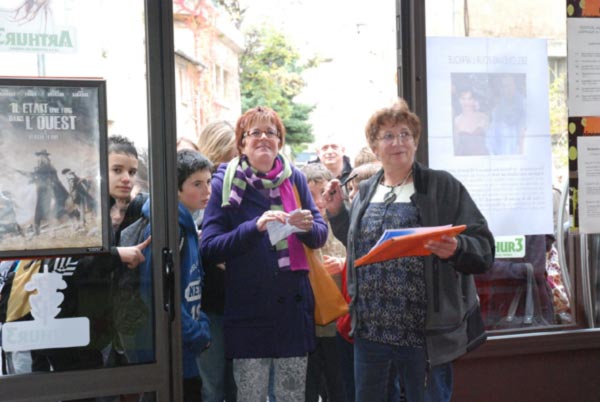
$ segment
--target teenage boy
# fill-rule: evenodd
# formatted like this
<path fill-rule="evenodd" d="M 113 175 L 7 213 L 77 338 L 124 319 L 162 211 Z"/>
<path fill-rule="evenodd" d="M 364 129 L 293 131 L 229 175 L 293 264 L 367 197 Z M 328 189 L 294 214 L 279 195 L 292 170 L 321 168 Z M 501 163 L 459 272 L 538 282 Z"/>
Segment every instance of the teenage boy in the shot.
<path fill-rule="evenodd" d="M 145 260 L 142 251 L 149 244 L 150 239 L 138 245 L 129 247 L 116 247 L 118 237 L 123 227 L 118 227 L 113 233 L 110 254 L 87 256 L 61 257 L 43 260 L 41 265 L 47 265 L 50 271 L 61 273 L 68 286 L 63 290 L 64 298 L 57 318 L 70 317 L 87 317 L 90 322 L 90 342 L 87 346 L 73 348 L 51 349 L 32 351 L 32 371 L 60 371 L 99 368 L 103 367 L 114 336 L 113 319 L 112 284 L 114 274 L 123 266 L 134 268 Z M 108 176 L 110 203 L 111 208 L 119 200 L 129 200 L 138 168 L 138 154 L 132 142 L 121 136 L 111 136 L 108 140 Z"/>
<path fill-rule="evenodd" d="M 182 356 L 183 364 L 183 376 L 184 402 L 201 402 L 202 383 L 196 361 L 196 356 L 209 346 L 210 340 L 209 321 L 205 313 L 201 311 L 201 292 L 204 273 L 199 252 L 199 234 L 193 218 L 194 211 L 206 208 L 211 192 L 211 179 L 212 163 L 199 152 L 188 149 L 183 149 L 177 152 L 177 170 L 179 209 L 178 219 L 180 238 L 179 242 L 181 299 L 181 315 L 183 350 Z M 140 364 L 152 360 L 151 340 L 152 332 L 143 327 L 138 329 L 136 335 L 136 349 L 132 355 Z M 146 260 L 140 267 L 140 294 L 147 304 L 151 302 L 152 288 L 151 250 L 147 248 L 144 252 Z M 150 202 L 146 201 L 142 209 L 142 213 L 149 221 L 150 217 Z M 150 223 L 145 230 L 146 237 L 150 235 Z"/>

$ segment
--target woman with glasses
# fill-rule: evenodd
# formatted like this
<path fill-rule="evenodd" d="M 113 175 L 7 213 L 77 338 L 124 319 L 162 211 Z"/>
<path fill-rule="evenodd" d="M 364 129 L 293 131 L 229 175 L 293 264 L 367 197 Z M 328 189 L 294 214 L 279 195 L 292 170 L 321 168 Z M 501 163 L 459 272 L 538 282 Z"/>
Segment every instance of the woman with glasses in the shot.
<path fill-rule="evenodd" d="M 267 397 L 270 376 L 273 375 L 274 395 L 277 401 L 304 401 L 308 352 L 315 348 L 314 300 L 308 277 L 308 265 L 302 245 L 315 249 L 323 247 L 329 229 L 314 204 L 305 177 L 278 151 L 284 146 L 285 130 L 278 114 L 268 107 L 257 107 L 247 111 L 238 120 L 235 131 L 237 145 L 240 156 L 218 169 L 212 180 L 212 194 L 204 215 L 201 245 L 201 252 L 207 263 L 225 263 L 225 297 L 224 320 L 225 353 L 227 358 L 233 358 L 233 372 L 238 391 L 237 401 L 264 402 Z M 285 228 L 296 231 L 272 245 L 269 235 L 276 233 L 272 227 L 288 223 Z M 295 191 L 298 195 L 301 206 L 296 202 Z"/>
<path fill-rule="evenodd" d="M 352 335 L 354 339 L 355 361 L 356 402 L 386 402 L 389 384 L 400 384 L 408 401 L 449 401 L 452 389 L 452 361 L 483 342 L 485 337 L 472 274 L 484 272 L 490 268 L 494 258 L 494 241 L 484 218 L 462 184 L 447 172 L 432 170 L 415 161 L 421 128 L 419 118 L 409 110 L 406 102 L 401 101 L 393 106 L 379 110 L 372 115 L 366 126 L 366 138 L 370 147 L 381 162 L 383 168 L 369 180 L 362 182 L 349 210 L 345 207 L 339 181 L 333 180 L 326 190 L 327 210 L 334 235 L 347 245 L 348 292 L 351 297 Z M 425 257 L 406 257 L 355 267 L 354 261 L 368 252 L 386 229 L 390 229 L 467 224 L 467 229 L 455 238 L 446 236 L 425 245 L 433 254 Z M 386 373 L 393 373 L 390 379 Z"/>

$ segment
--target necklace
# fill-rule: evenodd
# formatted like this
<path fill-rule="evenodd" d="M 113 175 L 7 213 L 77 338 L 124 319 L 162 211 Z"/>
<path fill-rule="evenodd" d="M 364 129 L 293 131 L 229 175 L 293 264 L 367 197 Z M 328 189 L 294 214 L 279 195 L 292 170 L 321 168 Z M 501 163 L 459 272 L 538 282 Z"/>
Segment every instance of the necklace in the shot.
<path fill-rule="evenodd" d="M 386 206 L 388 206 L 393 203 L 396 199 L 398 195 L 395 191 L 396 188 L 401 187 L 405 184 L 412 174 L 412 169 L 404 178 L 399 184 L 395 185 L 387 185 L 383 183 L 383 179 L 381 185 L 387 188 L 389 188 L 389 192 L 384 195 L 384 202 Z M 399 193 L 403 190 L 401 189 Z"/>

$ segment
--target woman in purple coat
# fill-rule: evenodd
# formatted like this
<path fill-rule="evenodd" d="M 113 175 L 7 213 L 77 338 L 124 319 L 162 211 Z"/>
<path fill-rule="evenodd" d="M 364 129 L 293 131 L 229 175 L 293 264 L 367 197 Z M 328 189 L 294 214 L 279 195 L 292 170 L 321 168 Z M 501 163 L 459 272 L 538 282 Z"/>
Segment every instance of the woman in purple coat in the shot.
<path fill-rule="evenodd" d="M 224 318 L 225 346 L 226 357 L 233 358 L 234 375 L 238 390 L 238 401 L 265 402 L 268 392 L 269 376 L 273 374 L 275 398 L 281 401 L 304 401 L 307 354 L 315 347 L 314 300 L 308 277 L 308 265 L 302 245 L 315 249 L 323 246 L 327 236 L 327 226 L 314 204 L 304 176 L 279 152 L 285 141 L 285 130 L 278 114 L 268 107 L 256 107 L 243 114 L 236 124 L 236 139 L 240 157 L 233 159 L 227 166 L 222 165 L 212 179 L 212 194 L 204 215 L 201 246 L 201 252 L 206 262 L 225 262 L 225 282 L 226 292 Z M 286 224 L 297 231 L 272 245 L 267 228 L 279 224 Z M 295 200 L 294 189 L 298 192 L 301 205 Z M 270 375 L 271 364 L 275 368 Z"/>

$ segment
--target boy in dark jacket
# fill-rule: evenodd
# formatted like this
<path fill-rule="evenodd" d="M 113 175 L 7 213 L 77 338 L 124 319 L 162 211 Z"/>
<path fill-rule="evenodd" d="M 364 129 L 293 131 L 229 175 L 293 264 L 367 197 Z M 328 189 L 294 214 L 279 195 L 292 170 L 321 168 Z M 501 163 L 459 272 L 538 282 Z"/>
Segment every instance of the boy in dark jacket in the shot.
<path fill-rule="evenodd" d="M 86 346 L 74 348 L 48 349 L 32 351 L 33 371 L 59 371 L 103 368 L 114 337 L 112 287 L 114 276 L 121 266 L 135 269 L 144 259 L 142 252 L 149 242 L 129 247 L 116 247 L 118 236 L 124 225 L 120 225 L 113 233 L 110 253 L 92 256 L 83 256 L 61 257 L 43 260 L 41 265 L 47 265 L 50 272 L 60 273 L 67 286 L 63 291 L 64 300 L 60 306 L 61 311 L 56 318 L 77 317 L 87 317 L 90 321 L 90 342 Z M 124 137 L 115 135 L 108 138 L 109 191 L 111 208 L 118 200 L 129 200 L 134 184 L 138 166 L 138 156 L 134 144 Z"/>
<path fill-rule="evenodd" d="M 209 322 L 205 313 L 201 311 L 201 297 L 202 281 L 204 273 L 199 253 L 198 234 L 192 214 L 197 210 L 205 208 L 210 196 L 211 162 L 196 151 L 186 149 L 178 151 L 177 158 L 180 239 L 179 246 L 181 270 L 180 274 L 183 354 L 183 373 L 184 401 L 200 402 L 202 385 L 195 357 L 208 347 L 210 341 Z M 149 248 L 144 251 L 146 260 L 140 267 L 140 294 L 147 304 L 151 302 L 152 288 L 151 278 L 152 274 L 151 252 Z M 141 345 L 152 347 L 151 332 L 142 327 L 137 332 L 136 350 L 132 356 L 139 364 L 153 360 L 152 350 Z M 150 220 L 150 204 L 148 200 L 142 208 L 142 214 Z M 150 223 L 144 231 L 147 238 L 150 234 Z"/>

